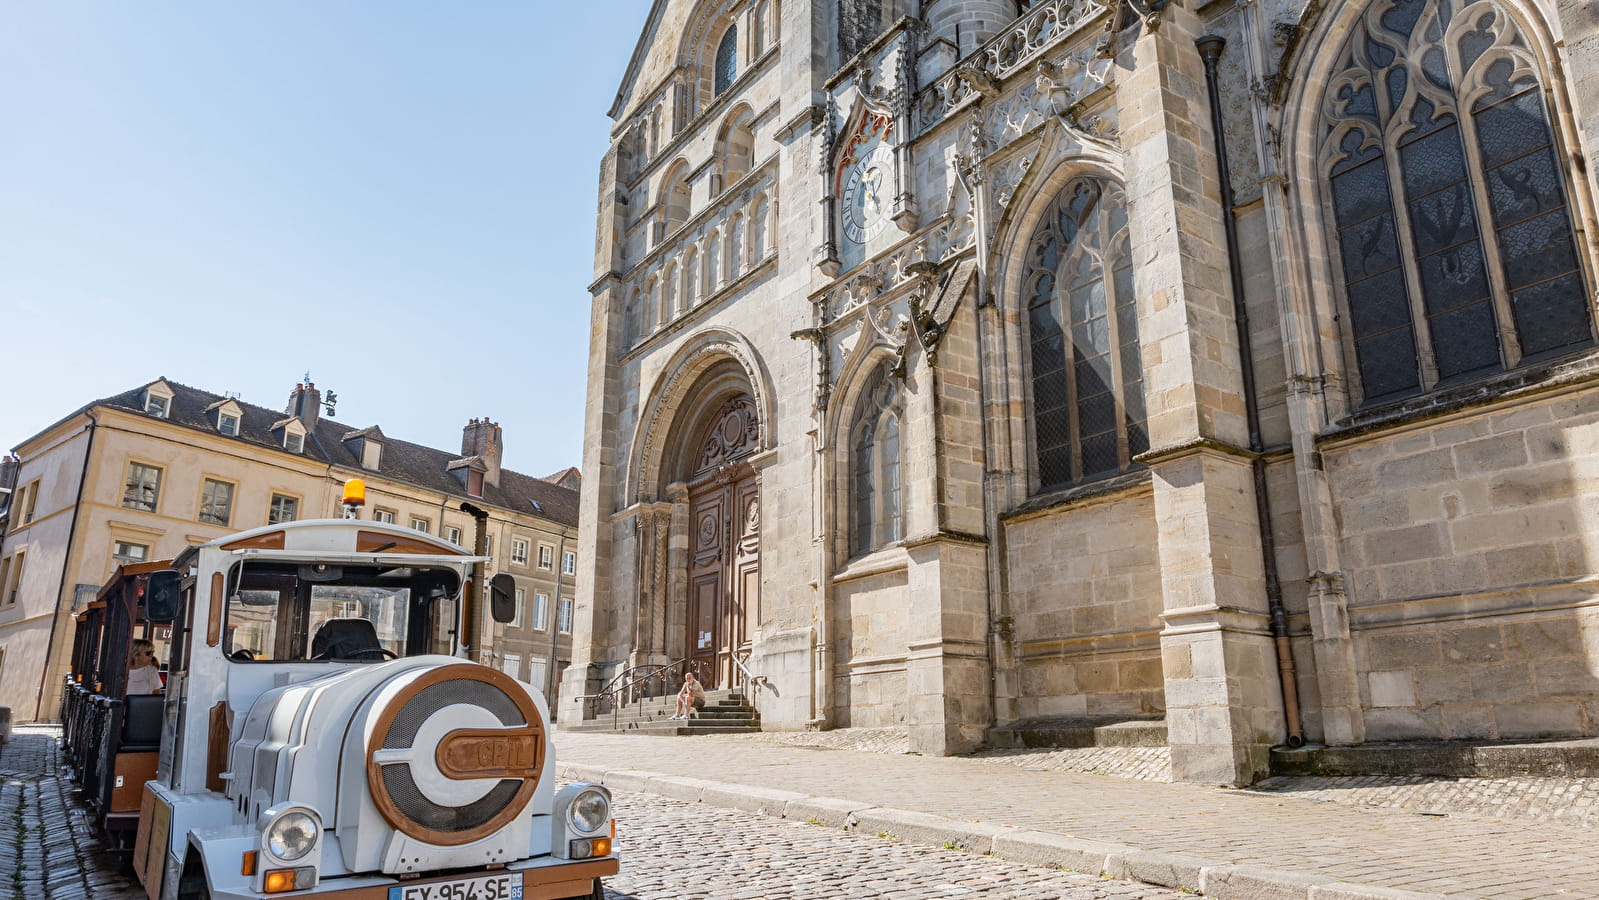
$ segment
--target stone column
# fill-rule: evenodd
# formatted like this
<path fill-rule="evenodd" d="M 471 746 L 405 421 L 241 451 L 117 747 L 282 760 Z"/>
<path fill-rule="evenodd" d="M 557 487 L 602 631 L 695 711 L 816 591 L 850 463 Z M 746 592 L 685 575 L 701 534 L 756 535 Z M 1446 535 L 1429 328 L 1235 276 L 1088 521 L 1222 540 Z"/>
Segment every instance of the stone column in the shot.
<path fill-rule="evenodd" d="M 583 463 L 584 484 L 579 500 L 578 566 L 574 606 L 571 663 L 562 676 L 560 694 L 560 722 L 582 722 L 583 711 L 577 697 L 592 693 L 603 684 L 605 665 L 611 662 L 617 609 L 612 596 L 613 546 L 612 498 L 617 490 L 616 456 L 618 372 L 614 359 L 622 324 L 622 292 L 620 283 L 608 275 L 596 283 L 592 308 Z M 551 627 L 559 610 L 549 610 Z"/>
<path fill-rule="evenodd" d="M 581 722 L 583 705 L 575 698 L 591 693 L 603 683 L 605 664 L 611 661 L 616 639 L 616 612 L 612 597 L 613 511 L 618 482 L 618 405 L 622 396 L 618 359 L 623 328 L 624 287 L 615 274 L 622 268 L 620 237 L 625 215 L 617 201 L 621 182 L 617 170 L 617 149 L 613 146 L 602 160 L 597 204 L 595 281 L 590 288 L 592 299 L 584 426 L 583 485 L 579 500 L 578 572 L 576 581 L 570 665 L 562 677 L 559 702 L 561 722 Z M 550 610 L 552 627 L 559 610 Z"/>
<path fill-rule="evenodd" d="M 926 755 L 946 755 L 968 752 L 981 745 L 991 720 L 989 670 L 986 642 L 987 618 L 986 544 L 952 536 L 932 536 L 907 542 L 910 559 L 907 590 L 907 721 L 911 750 Z"/>
<path fill-rule="evenodd" d="M 1599 48 L 1599 7 L 1589 0 L 1559 0 L 1557 6 L 1559 22 L 1559 37 L 1563 38 L 1568 69 L 1565 73 L 1569 95 L 1576 108 L 1576 128 L 1582 132 L 1588 154 L 1599 154 L 1599 99 Z M 1589 158 L 1586 173 L 1592 185 L 1595 178 L 1595 168 L 1599 161 Z M 1583 148 L 1569 148 L 1575 151 Z"/>
<path fill-rule="evenodd" d="M 1143 459 L 1152 468 L 1164 605 L 1162 643 L 1168 731 L 1177 781 L 1246 784 L 1265 772 L 1269 747 L 1283 736 L 1281 698 L 1269 625 L 1249 455 L 1236 334 L 1230 295 L 1221 204 L 1202 63 L 1194 44 L 1199 25 L 1192 11 L 1172 3 L 1154 24 L 1137 24 L 1123 34 L 1117 79 L 1122 146 L 1124 150 L 1152 450 Z"/>

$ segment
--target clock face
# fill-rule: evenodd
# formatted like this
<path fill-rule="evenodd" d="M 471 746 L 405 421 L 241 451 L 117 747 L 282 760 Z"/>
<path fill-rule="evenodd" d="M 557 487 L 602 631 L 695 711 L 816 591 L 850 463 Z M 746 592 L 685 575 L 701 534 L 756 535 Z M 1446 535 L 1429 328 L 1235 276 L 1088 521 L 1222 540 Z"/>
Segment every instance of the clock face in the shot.
<path fill-rule="evenodd" d="M 852 164 L 847 174 L 842 195 L 843 230 L 847 238 L 857 243 L 865 243 L 881 232 L 887 226 L 891 192 L 894 188 L 892 149 L 882 144 L 878 144 Z"/>

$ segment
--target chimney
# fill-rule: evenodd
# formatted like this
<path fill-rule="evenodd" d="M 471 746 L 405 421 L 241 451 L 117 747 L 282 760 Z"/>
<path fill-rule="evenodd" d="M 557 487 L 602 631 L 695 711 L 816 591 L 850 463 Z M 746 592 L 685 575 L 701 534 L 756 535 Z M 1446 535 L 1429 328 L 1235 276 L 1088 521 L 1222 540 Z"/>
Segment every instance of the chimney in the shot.
<path fill-rule="evenodd" d="M 307 381 L 296 385 L 286 410 L 287 414 L 300 420 L 308 432 L 314 432 L 318 423 L 321 407 L 321 393 L 312 382 Z"/>
<path fill-rule="evenodd" d="M 20 459 L 14 455 L 8 453 L 0 462 L 0 490 L 10 490 L 14 488 L 20 463 Z"/>
<path fill-rule="evenodd" d="M 473 418 L 463 430 L 462 447 L 462 457 L 480 457 L 485 466 L 484 482 L 498 487 L 502 454 L 502 431 L 499 425 L 485 417 L 481 419 Z"/>

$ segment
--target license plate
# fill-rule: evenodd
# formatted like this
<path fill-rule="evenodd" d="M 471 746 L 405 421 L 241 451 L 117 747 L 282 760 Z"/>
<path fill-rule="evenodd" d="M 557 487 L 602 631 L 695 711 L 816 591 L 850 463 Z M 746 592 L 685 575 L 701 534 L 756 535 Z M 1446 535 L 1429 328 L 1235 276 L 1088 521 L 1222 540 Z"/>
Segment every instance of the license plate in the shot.
<path fill-rule="evenodd" d="M 518 873 L 496 875 L 442 882 L 390 887 L 387 900 L 522 900 L 522 875 Z"/>

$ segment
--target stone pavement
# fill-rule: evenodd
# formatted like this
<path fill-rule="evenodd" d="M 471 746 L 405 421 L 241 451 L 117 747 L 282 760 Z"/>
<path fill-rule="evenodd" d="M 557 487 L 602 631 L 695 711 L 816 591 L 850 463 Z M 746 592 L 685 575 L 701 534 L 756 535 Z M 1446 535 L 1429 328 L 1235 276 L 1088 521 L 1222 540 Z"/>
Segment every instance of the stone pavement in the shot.
<path fill-rule="evenodd" d="M 561 774 L 633 790 L 850 828 L 938 846 L 948 842 L 1014 860 L 1134 879 L 1223 898 L 1281 897 L 1314 900 L 1432 896 L 1503 898 L 1599 897 L 1599 833 L 1587 828 L 1465 813 L 1451 814 L 1301 799 L 1278 783 L 1271 791 L 1239 791 L 1018 765 L 1018 753 L 995 758 L 935 758 L 808 745 L 799 737 L 775 740 L 683 739 L 561 732 L 555 738 Z M 1282 779 L 1321 784 L 1307 794 L 1336 794 L 1340 779 Z M 1373 801 L 1393 795 L 1393 785 L 1366 785 Z M 836 733 L 827 740 L 848 747 L 849 735 Z"/>
<path fill-rule="evenodd" d="M 20 726 L 0 749 L 0 897 L 25 897 L 31 900 L 75 900 L 133 896 L 131 880 L 116 873 L 114 866 L 97 865 L 94 858 L 100 851 L 83 806 L 74 800 L 72 783 L 60 767 L 59 728 L 51 726 Z"/>
<path fill-rule="evenodd" d="M 1019 864 L 979 854 L 861 834 L 774 817 L 754 816 L 733 810 L 630 791 L 615 792 L 616 805 L 626 813 L 617 837 L 623 865 L 619 874 L 605 880 L 606 900 L 834 900 L 838 898 L 879 898 L 887 900 L 1179 900 L 1180 894 L 1151 886 Z"/>

